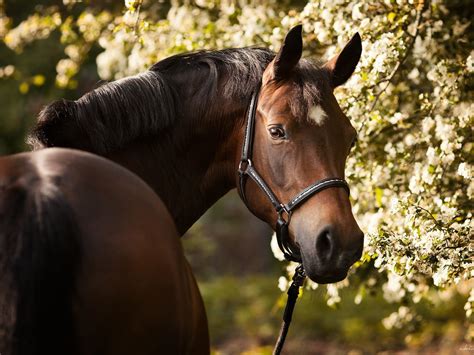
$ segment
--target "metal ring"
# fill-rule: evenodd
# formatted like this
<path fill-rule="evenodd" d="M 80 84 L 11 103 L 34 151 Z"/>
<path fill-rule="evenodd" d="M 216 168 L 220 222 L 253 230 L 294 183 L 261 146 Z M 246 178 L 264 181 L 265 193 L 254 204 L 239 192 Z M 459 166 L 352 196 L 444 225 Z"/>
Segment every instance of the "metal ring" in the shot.
<path fill-rule="evenodd" d="M 239 162 L 238 171 L 241 174 L 246 172 L 248 168 L 249 167 L 253 166 L 252 161 L 251 159 L 244 159 Z M 243 165 L 246 164 L 245 170 L 243 169 Z"/>

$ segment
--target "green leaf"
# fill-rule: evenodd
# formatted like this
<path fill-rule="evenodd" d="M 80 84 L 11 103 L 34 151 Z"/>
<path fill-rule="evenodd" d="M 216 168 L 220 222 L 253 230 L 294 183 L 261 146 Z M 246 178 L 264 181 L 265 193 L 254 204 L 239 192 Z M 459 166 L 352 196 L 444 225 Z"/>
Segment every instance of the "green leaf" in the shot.
<path fill-rule="evenodd" d="M 376 202 L 379 208 L 380 206 L 381 208 L 382 204 L 383 190 L 381 188 L 377 187 L 375 190 L 375 194 Z"/>

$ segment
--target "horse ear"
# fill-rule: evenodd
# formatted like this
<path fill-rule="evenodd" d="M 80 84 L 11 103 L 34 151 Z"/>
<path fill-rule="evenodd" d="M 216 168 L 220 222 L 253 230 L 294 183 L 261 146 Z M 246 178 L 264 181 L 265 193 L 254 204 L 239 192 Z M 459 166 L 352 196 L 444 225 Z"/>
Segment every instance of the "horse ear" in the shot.
<path fill-rule="evenodd" d="M 281 48 L 277 54 L 274 60 L 273 67 L 273 73 L 276 80 L 286 78 L 297 64 L 301 58 L 303 46 L 302 41 L 302 25 L 297 25 L 290 30 L 286 36 Z"/>
<path fill-rule="evenodd" d="M 342 51 L 327 62 L 324 66 L 330 73 L 331 77 L 332 87 L 334 88 L 343 84 L 348 80 L 354 71 L 360 59 L 361 54 L 362 50 L 361 38 L 358 32 L 352 38 L 345 46 Z"/>

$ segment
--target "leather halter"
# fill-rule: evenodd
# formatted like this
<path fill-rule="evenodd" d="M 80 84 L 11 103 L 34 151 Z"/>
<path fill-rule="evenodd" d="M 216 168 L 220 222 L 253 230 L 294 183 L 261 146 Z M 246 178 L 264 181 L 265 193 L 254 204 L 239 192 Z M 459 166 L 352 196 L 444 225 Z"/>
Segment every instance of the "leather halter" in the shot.
<path fill-rule="evenodd" d="M 296 196 L 286 204 L 281 203 L 268 185 L 254 167 L 252 160 L 252 155 L 254 136 L 257 104 L 260 88 L 260 84 L 252 95 L 249 107 L 247 113 L 247 122 L 244 139 L 241 158 L 238 169 L 239 177 L 239 193 L 244 203 L 248 206 L 245 190 L 246 177 L 249 176 L 265 194 L 272 204 L 278 215 L 277 223 L 275 228 L 276 232 L 278 245 L 287 261 L 302 262 L 300 251 L 295 248 L 290 242 L 288 227 L 291 218 L 292 212 L 310 197 L 315 194 L 325 189 L 332 187 L 343 187 L 349 195 L 349 186 L 345 180 L 338 178 L 327 178 L 317 181 L 303 190 Z M 282 216 L 286 213 L 286 219 Z"/>

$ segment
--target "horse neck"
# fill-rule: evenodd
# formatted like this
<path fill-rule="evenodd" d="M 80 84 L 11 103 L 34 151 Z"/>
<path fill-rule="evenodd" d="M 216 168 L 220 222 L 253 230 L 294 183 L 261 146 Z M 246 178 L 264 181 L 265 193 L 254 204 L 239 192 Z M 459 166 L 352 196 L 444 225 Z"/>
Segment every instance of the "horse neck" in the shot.
<path fill-rule="evenodd" d="M 231 116 L 214 119 L 205 118 L 196 123 L 189 119 L 180 120 L 171 130 L 167 130 L 161 137 L 154 137 L 147 141 L 135 142 L 109 156 L 109 158 L 126 167 L 142 178 L 160 197 L 166 205 L 175 222 L 179 233 L 184 234 L 198 219 L 205 212 L 221 197 L 236 186 L 235 180 L 236 168 L 242 141 L 243 129 L 242 120 L 237 116 L 243 116 L 244 112 L 235 113 Z"/>

